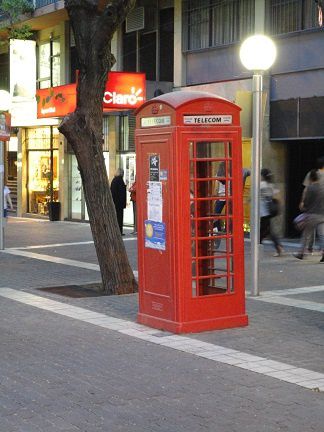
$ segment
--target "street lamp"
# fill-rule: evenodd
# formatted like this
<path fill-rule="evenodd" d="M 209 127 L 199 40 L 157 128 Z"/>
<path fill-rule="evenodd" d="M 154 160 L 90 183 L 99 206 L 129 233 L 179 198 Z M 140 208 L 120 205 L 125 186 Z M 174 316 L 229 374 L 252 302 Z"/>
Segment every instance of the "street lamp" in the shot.
<path fill-rule="evenodd" d="M 263 126 L 262 103 L 262 94 L 263 86 L 262 73 L 271 67 L 275 60 L 276 56 L 276 48 L 271 39 L 263 35 L 255 35 L 246 39 L 242 44 L 240 50 L 240 58 L 243 65 L 249 70 L 253 71 L 253 82 L 252 86 L 253 98 L 253 119 L 252 162 L 252 171 L 251 175 L 252 179 L 251 210 L 250 226 L 251 248 L 251 270 L 252 282 L 251 295 L 255 296 L 259 295 L 259 254 L 260 232 L 260 181 L 261 159 L 262 130 Z"/>
<path fill-rule="evenodd" d="M 10 107 L 11 102 L 11 98 L 10 93 L 4 90 L 0 90 L 0 115 L 3 114 L 3 119 L 1 119 L 0 127 L 0 250 L 4 250 L 4 139 L 7 139 L 6 134 L 7 133 L 6 128 L 6 122 L 3 113 L 8 111 Z"/>
<path fill-rule="evenodd" d="M 0 90 L 0 111 L 8 111 L 11 105 L 11 96 L 9 92 L 5 90 Z"/>

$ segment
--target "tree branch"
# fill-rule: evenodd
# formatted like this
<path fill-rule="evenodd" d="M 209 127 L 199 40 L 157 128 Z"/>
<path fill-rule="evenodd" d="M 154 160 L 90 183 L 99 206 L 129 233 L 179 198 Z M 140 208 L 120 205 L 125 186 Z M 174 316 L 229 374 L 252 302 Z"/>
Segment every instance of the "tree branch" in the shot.
<path fill-rule="evenodd" d="M 103 14 L 101 18 L 103 25 L 108 26 L 112 31 L 112 36 L 114 33 L 120 25 L 126 18 L 128 14 L 134 7 L 136 3 L 136 0 L 111 0 L 107 5 L 104 10 Z"/>
<path fill-rule="evenodd" d="M 98 9 L 98 0 L 65 0 L 64 5 L 65 3 L 65 8 L 66 8 L 68 12 L 72 9 L 79 8 L 77 9 L 96 10 Z"/>

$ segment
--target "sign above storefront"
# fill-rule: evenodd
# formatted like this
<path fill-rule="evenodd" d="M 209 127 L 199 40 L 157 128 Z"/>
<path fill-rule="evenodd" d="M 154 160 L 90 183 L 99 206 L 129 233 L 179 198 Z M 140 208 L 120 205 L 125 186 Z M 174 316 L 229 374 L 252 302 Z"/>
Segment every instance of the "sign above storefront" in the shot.
<path fill-rule="evenodd" d="M 140 107 L 145 101 L 146 97 L 145 74 L 139 73 L 109 72 L 103 100 L 103 109 L 135 109 Z"/>
<path fill-rule="evenodd" d="M 135 109 L 141 106 L 145 101 L 146 97 L 145 74 L 139 73 L 113 72 L 109 72 L 103 99 L 103 111 L 107 111 L 129 109 Z M 37 104 L 37 118 L 62 117 L 74 111 L 76 107 L 76 103 L 77 83 L 61 86 L 37 90 L 36 94 Z"/>
<path fill-rule="evenodd" d="M 76 83 L 72 84 L 37 90 L 36 94 L 37 106 L 37 118 L 41 118 L 62 117 L 74 111 L 76 106 Z"/>
<path fill-rule="evenodd" d="M 10 138 L 11 117 L 9 113 L 0 112 L 0 141 L 8 141 L 11 139 Z"/>
<path fill-rule="evenodd" d="M 12 117 L 11 120 L 12 127 L 20 127 L 37 124 L 36 115 L 36 108 L 37 108 L 35 99 L 36 83 L 36 71 L 37 67 L 36 56 L 36 42 L 32 40 L 24 40 L 10 39 L 9 57 L 10 83 L 11 106 L 10 111 Z"/>

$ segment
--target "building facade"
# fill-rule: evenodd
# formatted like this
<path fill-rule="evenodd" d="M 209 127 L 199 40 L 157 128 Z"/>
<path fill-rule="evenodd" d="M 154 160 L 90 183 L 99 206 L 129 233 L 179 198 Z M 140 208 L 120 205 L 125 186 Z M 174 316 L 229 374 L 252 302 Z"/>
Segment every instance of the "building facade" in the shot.
<path fill-rule="evenodd" d="M 247 155 L 252 135 L 251 128 L 251 97 L 252 75 L 242 67 L 239 58 L 240 42 L 247 36 L 259 33 L 271 36 L 277 47 L 277 59 L 272 69 L 265 74 L 264 109 L 265 109 L 262 152 L 262 166 L 270 168 L 273 172 L 281 193 L 284 210 L 279 222 L 282 235 L 295 235 L 291 221 L 298 212 L 298 205 L 302 190 L 302 181 L 307 171 L 315 166 L 316 158 L 324 155 L 324 136 L 322 124 L 324 64 L 323 56 L 324 42 L 322 15 L 323 2 L 315 0 L 233 0 L 229 1 L 203 0 L 183 0 L 175 3 L 177 20 L 182 31 L 181 48 L 179 43 L 175 56 L 175 87 L 182 90 L 188 88 L 210 91 L 235 102 L 242 107 L 243 138 L 246 143 L 244 164 L 248 161 Z"/>

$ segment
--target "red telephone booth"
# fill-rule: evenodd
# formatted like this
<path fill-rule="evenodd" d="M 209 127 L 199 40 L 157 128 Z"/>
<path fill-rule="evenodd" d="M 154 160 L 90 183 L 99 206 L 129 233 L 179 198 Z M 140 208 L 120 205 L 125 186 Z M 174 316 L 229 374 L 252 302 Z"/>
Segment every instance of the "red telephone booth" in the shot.
<path fill-rule="evenodd" d="M 242 177 L 241 132 L 239 117 L 240 108 L 231 102 L 208 93 L 179 91 L 160 96 L 147 102 L 137 111 L 136 128 L 137 180 L 139 304 L 138 321 L 143 324 L 177 333 L 194 332 L 248 325 L 248 318 L 245 312 Z"/>

